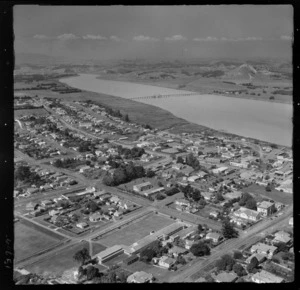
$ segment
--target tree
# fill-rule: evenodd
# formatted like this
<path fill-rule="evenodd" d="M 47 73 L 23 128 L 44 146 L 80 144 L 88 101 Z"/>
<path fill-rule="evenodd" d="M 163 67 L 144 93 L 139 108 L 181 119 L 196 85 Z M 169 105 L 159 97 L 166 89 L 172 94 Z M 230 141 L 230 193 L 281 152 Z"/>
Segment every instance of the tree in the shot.
<path fill-rule="evenodd" d="M 116 283 L 117 281 L 117 276 L 115 270 L 114 270 L 112 271 L 111 271 L 107 274 L 108 282 L 111 283 Z"/>
<path fill-rule="evenodd" d="M 86 269 L 86 272 L 87 280 L 91 280 L 98 276 L 99 272 L 99 269 L 94 267 L 90 265 L 90 267 L 89 265 Z"/>
<path fill-rule="evenodd" d="M 246 208 L 253 210 L 257 210 L 257 205 L 256 201 L 252 198 L 248 200 L 247 201 L 245 205 Z"/>
<path fill-rule="evenodd" d="M 242 259 L 243 258 L 243 254 L 239 251 L 235 251 L 233 255 L 234 259 Z"/>
<path fill-rule="evenodd" d="M 271 186 L 272 185 L 268 184 L 265 189 L 267 192 L 271 192 L 272 190 Z"/>
<path fill-rule="evenodd" d="M 126 283 L 127 281 L 127 279 L 128 275 L 126 275 L 123 271 L 119 273 L 118 276 L 120 283 Z"/>
<path fill-rule="evenodd" d="M 150 248 L 148 248 L 146 249 L 142 251 L 141 251 L 140 255 L 140 259 L 147 262 L 151 261 L 153 257 L 155 257 L 156 254 L 154 250 Z"/>
<path fill-rule="evenodd" d="M 200 256 L 209 255 L 210 253 L 210 249 L 207 244 L 204 243 L 200 241 L 199 243 L 195 243 L 191 246 L 190 251 L 194 256 Z"/>
<path fill-rule="evenodd" d="M 124 121 L 126 122 L 130 122 L 128 114 L 127 113 L 124 117 Z"/>
<path fill-rule="evenodd" d="M 177 159 L 176 163 L 178 163 L 183 164 L 184 162 L 183 158 L 180 156 L 178 156 Z"/>
<path fill-rule="evenodd" d="M 93 212 L 97 211 L 99 207 L 98 206 L 94 201 L 90 201 L 87 205 L 87 208 L 92 212 Z"/>
<path fill-rule="evenodd" d="M 180 255 L 178 256 L 176 262 L 177 260 L 177 263 L 184 265 L 187 263 L 185 259 Z"/>
<path fill-rule="evenodd" d="M 201 233 L 204 229 L 202 225 L 200 223 L 197 228 L 199 233 Z"/>
<path fill-rule="evenodd" d="M 253 197 L 248 193 L 246 192 L 244 193 L 243 193 L 239 202 L 240 207 L 241 206 L 245 206 L 246 202 Z"/>
<path fill-rule="evenodd" d="M 216 199 L 219 201 L 224 201 L 224 198 L 221 192 L 218 192 L 216 195 Z"/>
<path fill-rule="evenodd" d="M 151 178 L 155 176 L 155 172 L 149 169 L 148 171 L 147 169 L 146 176 L 146 177 Z"/>
<path fill-rule="evenodd" d="M 165 197 L 166 196 L 161 193 L 159 193 L 156 195 L 156 199 L 159 200 L 163 200 Z"/>
<path fill-rule="evenodd" d="M 274 245 L 277 247 L 277 251 L 280 252 L 287 252 L 288 250 L 288 248 L 284 242 L 279 242 Z"/>
<path fill-rule="evenodd" d="M 192 199 L 196 202 L 199 201 L 202 197 L 202 196 L 199 190 L 197 189 L 195 189 L 192 193 L 192 197 L 191 195 Z"/>
<path fill-rule="evenodd" d="M 234 264 L 235 264 L 235 260 L 229 255 L 227 254 L 223 256 L 222 255 L 221 259 L 217 260 L 215 265 L 219 271 L 223 270 L 221 271 L 227 270 L 231 271 Z"/>
<path fill-rule="evenodd" d="M 158 181 L 157 185 L 160 187 L 163 187 L 163 185 L 161 181 Z"/>
<path fill-rule="evenodd" d="M 78 262 L 82 265 L 84 264 L 91 259 L 91 256 L 90 256 L 87 248 L 82 248 L 84 249 L 80 250 L 74 254 L 73 259 L 77 262 Z"/>
<path fill-rule="evenodd" d="M 239 277 L 244 276 L 248 273 L 245 271 L 245 269 L 239 264 L 237 263 L 233 265 L 233 270 Z"/>
<path fill-rule="evenodd" d="M 247 271 L 250 273 L 253 273 L 253 271 L 259 264 L 258 259 L 255 257 L 253 257 L 247 267 Z"/>
<path fill-rule="evenodd" d="M 224 220 L 222 226 L 222 233 L 225 239 L 237 238 L 238 236 L 238 231 L 235 230 L 233 226 L 228 220 Z"/>

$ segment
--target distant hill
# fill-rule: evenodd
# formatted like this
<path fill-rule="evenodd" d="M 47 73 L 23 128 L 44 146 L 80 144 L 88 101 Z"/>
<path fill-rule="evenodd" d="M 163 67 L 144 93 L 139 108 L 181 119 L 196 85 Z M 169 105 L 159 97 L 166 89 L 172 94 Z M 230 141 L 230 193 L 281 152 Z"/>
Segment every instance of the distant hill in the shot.
<path fill-rule="evenodd" d="M 242 64 L 242 65 L 226 73 L 225 77 L 228 78 L 236 80 L 252 80 L 255 76 L 257 74 L 257 70 L 252 66 L 248 64 Z"/>
<path fill-rule="evenodd" d="M 33 65 L 31 66 L 40 65 L 51 65 L 65 63 L 69 62 L 72 60 L 61 57 L 56 57 L 43 54 L 33 53 L 16 53 L 15 56 L 15 64 L 16 66 L 25 65 Z"/>

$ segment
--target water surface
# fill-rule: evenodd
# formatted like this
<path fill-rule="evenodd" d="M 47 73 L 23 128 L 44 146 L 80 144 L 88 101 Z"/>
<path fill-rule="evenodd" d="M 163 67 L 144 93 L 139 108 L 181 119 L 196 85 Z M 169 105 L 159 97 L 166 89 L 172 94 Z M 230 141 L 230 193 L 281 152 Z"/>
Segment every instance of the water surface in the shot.
<path fill-rule="evenodd" d="M 292 118 L 293 110 L 292 105 L 247 99 L 242 99 L 227 97 L 216 95 L 206 95 L 178 96 L 178 95 L 192 92 L 186 91 L 127 82 L 96 79 L 98 75 L 86 74 L 82 74 L 78 76 L 62 79 L 60 81 L 76 88 L 88 91 L 126 98 L 135 98 L 155 95 L 176 94 L 177 96 L 167 98 L 161 98 L 137 99 L 137 101 L 156 106 L 166 110 L 172 113 L 176 116 L 197 124 L 206 126 L 218 130 L 224 130 L 231 133 L 287 146 L 291 146 L 292 142 Z"/>

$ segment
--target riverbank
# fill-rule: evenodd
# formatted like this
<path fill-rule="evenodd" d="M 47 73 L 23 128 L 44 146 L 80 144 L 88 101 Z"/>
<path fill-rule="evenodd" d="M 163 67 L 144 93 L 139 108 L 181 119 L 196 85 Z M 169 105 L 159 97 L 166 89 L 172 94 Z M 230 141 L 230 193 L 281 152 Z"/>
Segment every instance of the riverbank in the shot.
<path fill-rule="evenodd" d="M 185 80 L 185 82 L 182 80 L 155 81 L 147 80 L 143 80 L 131 77 L 113 76 L 104 75 L 100 75 L 95 73 L 91 73 L 91 74 L 97 75 L 97 79 L 107 80 L 112 81 L 119 81 L 139 84 L 157 86 L 157 87 L 174 89 L 193 92 L 201 94 L 212 94 L 219 95 L 223 97 L 235 98 L 240 99 L 246 99 L 271 103 L 289 104 L 293 103 L 292 99 L 278 99 L 271 100 L 268 98 L 264 98 L 263 95 L 255 97 L 251 95 L 243 93 L 238 95 L 232 94 L 217 94 L 210 90 L 203 88 L 196 88 L 191 84 L 198 79 L 192 80 Z M 217 89 L 224 84 L 220 81 L 219 86 L 217 82 L 210 79 L 205 79 L 206 82 L 212 82 L 215 87 L 213 88 Z M 184 85 L 184 88 L 179 86 Z"/>

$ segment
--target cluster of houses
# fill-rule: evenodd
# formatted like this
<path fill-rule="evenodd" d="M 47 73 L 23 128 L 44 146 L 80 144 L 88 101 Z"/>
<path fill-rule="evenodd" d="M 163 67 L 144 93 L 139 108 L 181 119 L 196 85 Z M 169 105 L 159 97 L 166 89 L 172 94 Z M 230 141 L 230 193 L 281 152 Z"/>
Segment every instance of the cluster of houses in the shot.
<path fill-rule="evenodd" d="M 38 176 L 40 176 L 40 180 L 43 184 L 39 186 L 35 185 L 34 183 L 29 186 L 31 187 L 25 186 L 15 187 L 14 192 L 14 197 L 29 197 L 33 194 L 55 190 L 62 188 L 62 189 L 66 187 L 76 185 L 78 182 L 72 178 L 60 172 L 55 172 L 51 170 L 42 168 L 38 166 L 34 167 L 30 167 L 30 171 L 37 173 Z"/>
<path fill-rule="evenodd" d="M 52 147 L 44 140 L 36 136 L 31 136 L 30 134 L 26 133 L 15 132 L 15 136 L 14 147 L 34 158 L 39 160 L 40 159 L 49 158 L 57 156 L 58 156 L 65 153 L 62 151 Z M 32 134 L 36 133 L 34 129 L 29 128 L 29 130 Z M 26 125 L 27 121 L 25 124 Z"/>

